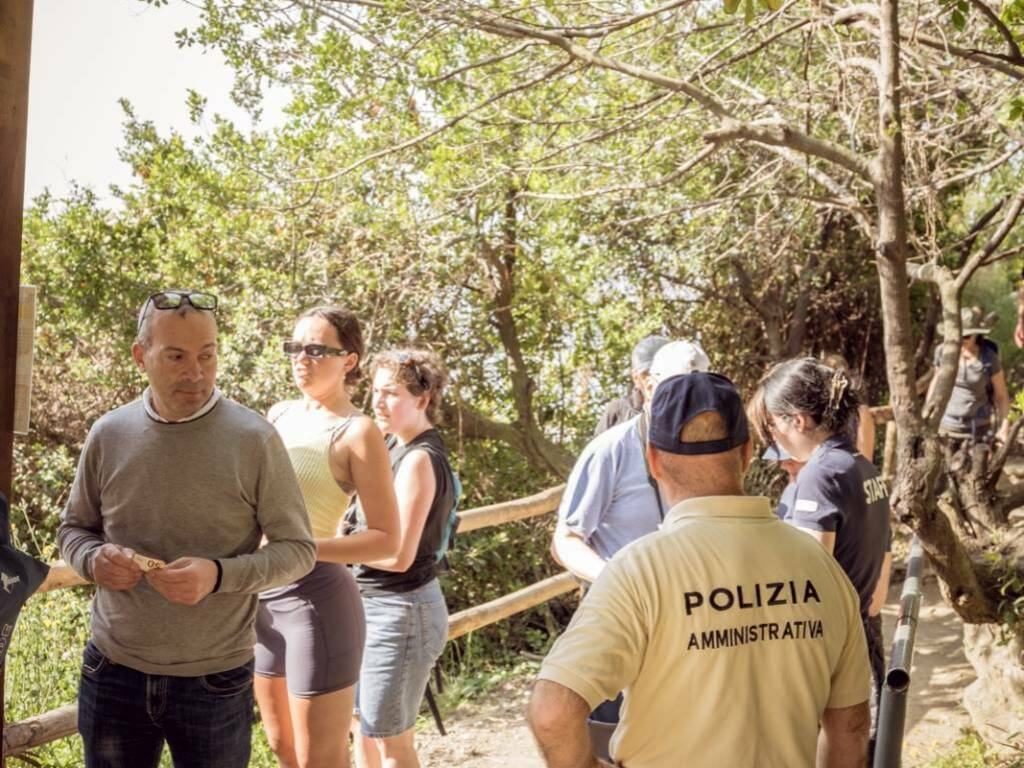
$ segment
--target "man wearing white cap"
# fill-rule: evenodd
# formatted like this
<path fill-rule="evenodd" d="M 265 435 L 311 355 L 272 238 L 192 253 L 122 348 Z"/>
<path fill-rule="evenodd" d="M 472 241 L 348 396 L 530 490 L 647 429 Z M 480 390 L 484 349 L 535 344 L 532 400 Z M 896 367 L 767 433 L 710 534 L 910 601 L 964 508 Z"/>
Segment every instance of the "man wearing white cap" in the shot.
<path fill-rule="evenodd" d="M 646 383 L 654 357 L 660 348 L 669 343 L 669 339 L 661 336 L 649 336 L 640 340 L 634 347 L 631 354 L 630 370 L 631 386 L 627 394 L 608 403 L 599 419 L 594 433 L 595 437 L 616 425 L 624 422 L 638 415 L 643 409 L 645 401 Z"/>
<path fill-rule="evenodd" d="M 617 425 L 595 437 L 584 449 L 571 472 L 558 512 L 558 523 L 552 544 L 552 553 L 556 560 L 581 579 L 593 583 L 608 560 L 622 547 L 640 537 L 658 529 L 665 511 L 646 467 L 645 449 L 648 418 L 645 411 L 625 422 Z M 674 341 L 661 346 L 655 355 L 644 383 L 644 400 L 648 403 L 659 381 L 675 375 L 709 370 L 709 359 L 698 343 L 689 341 Z"/>

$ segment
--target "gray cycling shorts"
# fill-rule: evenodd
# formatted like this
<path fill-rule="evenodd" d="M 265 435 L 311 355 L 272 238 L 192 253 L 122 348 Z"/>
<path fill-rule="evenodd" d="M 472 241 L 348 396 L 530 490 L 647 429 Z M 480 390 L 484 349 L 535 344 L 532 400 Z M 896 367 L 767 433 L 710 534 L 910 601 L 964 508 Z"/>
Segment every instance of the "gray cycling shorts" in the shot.
<path fill-rule="evenodd" d="M 264 677 L 285 677 L 289 694 L 298 698 L 309 698 L 333 692 L 354 685 L 358 680 L 365 638 L 365 622 L 361 597 L 353 576 L 344 565 L 318 562 L 308 575 L 294 584 L 261 595 L 256 620 L 255 674 Z"/>

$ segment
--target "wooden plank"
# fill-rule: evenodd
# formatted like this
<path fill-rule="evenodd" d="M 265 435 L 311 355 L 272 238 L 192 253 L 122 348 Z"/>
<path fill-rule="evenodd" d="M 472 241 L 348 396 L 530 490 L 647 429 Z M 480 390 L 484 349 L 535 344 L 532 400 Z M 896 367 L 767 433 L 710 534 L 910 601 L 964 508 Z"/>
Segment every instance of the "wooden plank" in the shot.
<path fill-rule="evenodd" d="M 873 420 L 876 425 L 884 424 L 893 420 L 893 411 L 891 405 L 886 405 L 882 406 L 876 406 L 869 408 L 872 414 Z"/>
<path fill-rule="evenodd" d="M 34 596 L 58 589 L 86 585 L 91 583 L 81 577 L 69 566 L 62 561 L 58 561 L 51 564 L 49 573 L 44 581 L 33 595 Z"/>
<path fill-rule="evenodd" d="M 4 0 L 0 5 L 0 491 L 10 499 L 12 486 L 15 391 L 19 297 L 29 74 L 33 0 Z"/>
<path fill-rule="evenodd" d="M 557 596 L 571 591 L 579 586 L 578 580 L 568 572 L 564 572 L 482 605 L 469 608 L 450 616 L 448 639 L 452 640 L 481 627 L 495 623 L 510 616 L 541 604 Z"/>
<path fill-rule="evenodd" d="M 29 84 L 33 7 L 33 0 L 1 0 L 0 5 L 0 490 L 10 501 L 13 482 L 13 453 L 19 292 Z M 0 744 L 4 738 L 4 665 L 0 664 Z M 0 750 L 0 768 L 7 764 Z"/>
<path fill-rule="evenodd" d="M 557 509 L 565 487 L 563 484 L 523 498 L 477 508 L 460 513 L 459 533 L 463 533 L 550 513 Z M 35 594 L 41 594 L 52 590 L 85 585 L 90 583 L 76 575 L 62 560 L 51 564 L 51 573 Z"/>
<path fill-rule="evenodd" d="M 530 496 L 469 510 L 459 514 L 460 521 L 458 532 L 463 533 L 518 520 L 525 519 L 549 513 L 557 509 L 565 488 L 563 484 Z"/>
<path fill-rule="evenodd" d="M 15 383 L 13 428 L 15 435 L 27 435 L 30 428 L 30 414 L 32 383 L 32 374 L 34 354 L 34 336 L 36 317 L 36 300 L 37 290 L 35 286 L 21 285 L 19 293 L 17 355 Z"/>
<path fill-rule="evenodd" d="M 39 746 L 77 733 L 77 705 L 69 704 L 25 721 L 8 725 L 3 740 L 3 754 L 4 758 L 17 756 Z"/>
<path fill-rule="evenodd" d="M 883 457 L 882 476 L 886 482 L 891 483 L 895 476 L 896 464 L 897 428 L 895 421 L 890 421 L 886 423 L 885 441 Z"/>

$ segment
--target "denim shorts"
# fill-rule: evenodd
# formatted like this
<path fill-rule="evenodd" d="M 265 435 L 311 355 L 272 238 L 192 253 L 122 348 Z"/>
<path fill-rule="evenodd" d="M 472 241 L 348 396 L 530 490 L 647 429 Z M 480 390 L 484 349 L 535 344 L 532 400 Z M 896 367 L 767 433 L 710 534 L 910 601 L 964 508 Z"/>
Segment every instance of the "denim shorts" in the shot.
<path fill-rule="evenodd" d="M 444 648 L 448 631 L 448 612 L 438 581 L 434 579 L 423 586 L 409 592 L 363 597 L 366 625 L 366 643 L 357 691 L 357 707 L 362 735 L 371 738 L 384 738 L 399 735 L 414 726 L 432 667 Z"/>

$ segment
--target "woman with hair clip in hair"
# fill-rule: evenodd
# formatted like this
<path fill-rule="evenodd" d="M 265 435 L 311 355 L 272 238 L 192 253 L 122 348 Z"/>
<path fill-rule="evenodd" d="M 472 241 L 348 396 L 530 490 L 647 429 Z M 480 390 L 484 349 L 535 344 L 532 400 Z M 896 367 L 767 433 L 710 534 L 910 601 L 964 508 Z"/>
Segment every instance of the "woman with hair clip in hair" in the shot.
<path fill-rule="evenodd" d="M 447 375 L 438 355 L 426 351 L 406 348 L 376 355 L 372 365 L 374 415 L 378 425 L 388 435 L 399 513 L 400 543 L 397 554 L 355 567 L 355 576 L 363 597 L 367 626 L 367 640 L 357 693 L 358 732 L 355 751 L 358 768 L 419 768 L 414 746 L 414 725 L 432 667 L 444 648 L 448 632 L 448 613 L 436 573 L 447 545 L 449 517 L 455 506 L 457 492 L 446 449 L 437 427 Z M 346 515 L 346 522 L 360 531 L 366 525 L 363 497 Z"/>
<path fill-rule="evenodd" d="M 283 439 L 298 480 L 317 547 L 317 562 L 310 574 L 292 585 L 261 594 L 257 615 L 257 631 L 255 692 L 268 740 L 280 766 L 288 768 L 346 768 L 350 765 L 348 737 L 365 637 L 364 615 L 358 588 L 346 564 L 392 558 L 399 547 L 398 515 L 387 451 L 381 430 L 350 401 L 348 386 L 359 380 L 364 348 L 359 322 L 353 313 L 340 307 L 318 307 L 303 313 L 297 321 L 290 341 L 283 343 L 301 399 L 278 403 L 267 414 Z M 340 538 L 335 533 L 354 493 L 365 499 L 366 526 L 361 532 Z"/>
<path fill-rule="evenodd" d="M 866 404 L 860 403 L 857 408 L 856 415 L 851 424 L 851 433 L 854 437 L 854 443 L 859 452 L 870 461 L 874 461 L 875 427 L 872 412 Z M 820 357 L 821 361 L 830 368 L 843 372 L 852 382 L 854 379 L 849 365 L 844 356 L 838 352 L 825 352 Z"/>
<path fill-rule="evenodd" d="M 872 670 L 872 744 L 884 664 L 880 614 L 888 587 L 891 543 L 889 493 L 876 467 L 853 446 L 850 424 L 857 414 L 858 401 L 847 374 L 808 357 L 779 363 L 767 373 L 751 401 L 751 421 L 763 441 L 778 446 L 799 462 L 806 462 L 795 479 L 785 490 L 778 509 L 780 518 L 817 538 L 837 559 L 858 592 Z"/>

